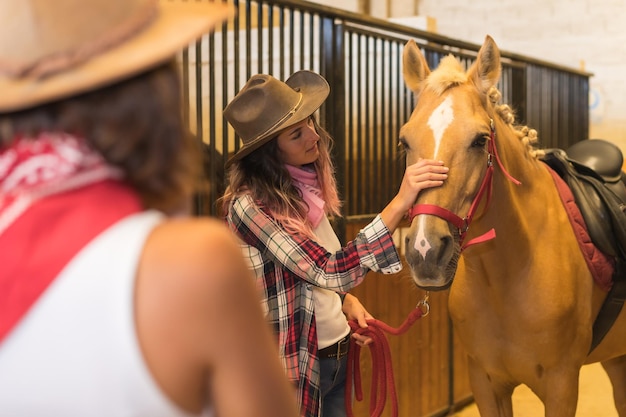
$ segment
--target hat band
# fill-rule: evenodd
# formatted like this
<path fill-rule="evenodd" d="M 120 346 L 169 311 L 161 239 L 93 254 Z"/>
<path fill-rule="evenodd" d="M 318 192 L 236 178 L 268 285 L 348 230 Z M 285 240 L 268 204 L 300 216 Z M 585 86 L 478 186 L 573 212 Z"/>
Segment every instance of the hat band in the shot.
<path fill-rule="evenodd" d="M 303 100 L 303 93 L 299 93 L 299 99 L 295 106 L 274 124 L 263 132 L 254 137 L 250 142 L 254 142 L 260 138 L 265 136 L 277 127 L 279 126 L 294 115 L 296 111 L 300 108 Z"/>

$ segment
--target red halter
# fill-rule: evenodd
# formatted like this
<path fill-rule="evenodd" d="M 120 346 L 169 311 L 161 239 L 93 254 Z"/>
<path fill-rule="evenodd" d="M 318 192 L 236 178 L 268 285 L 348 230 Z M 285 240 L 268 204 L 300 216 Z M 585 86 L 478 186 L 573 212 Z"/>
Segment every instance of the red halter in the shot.
<path fill-rule="evenodd" d="M 517 185 L 522 183 L 510 175 L 503 165 L 498 155 L 495 140 L 495 129 L 493 119 L 490 119 L 490 139 L 488 143 L 487 169 L 479 190 L 470 207 L 468 214 L 463 218 L 445 208 L 430 204 L 415 204 L 409 211 L 408 215 L 411 222 L 418 214 L 425 214 L 434 215 L 448 221 L 458 229 L 461 243 L 461 251 L 474 244 L 481 243 L 496 237 L 495 231 L 493 228 L 463 245 L 463 241 L 469 228 L 469 226 L 483 196 L 486 192 L 487 198 L 485 208 L 486 209 L 490 202 L 492 193 L 493 173 L 494 169 L 493 162 L 494 157 L 500 168 L 507 178 Z"/>

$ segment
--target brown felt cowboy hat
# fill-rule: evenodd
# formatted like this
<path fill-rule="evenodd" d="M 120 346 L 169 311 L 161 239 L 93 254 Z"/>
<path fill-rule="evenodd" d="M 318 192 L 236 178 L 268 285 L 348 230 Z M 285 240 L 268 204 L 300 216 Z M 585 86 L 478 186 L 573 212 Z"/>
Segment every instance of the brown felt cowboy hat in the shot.
<path fill-rule="evenodd" d="M 233 13 L 233 8 L 223 3 L 199 2 L 168 2 L 156 0 L 0 0 L 0 112 L 7 112 L 29 108 L 41 104 L 92 90 L 130 77 L 170 59 L 181 49 L 201 36 Z"/>
<path fill-rule="evenodd" d="M 227 162 L 227 166 L 251 153 L 274 137 L 282 130 L 305 119 L 314 113 L 322 104 L 328 96 L 330 88 L 326 80 L 320 75 L 311 71 L 303 70 L 295 73 L 284 82 L 278 80 L 270 75 L 260 74 L 252 76 L 245 85 L 224 110 L 224 116 L 242 140 L 243 146 Z"/>

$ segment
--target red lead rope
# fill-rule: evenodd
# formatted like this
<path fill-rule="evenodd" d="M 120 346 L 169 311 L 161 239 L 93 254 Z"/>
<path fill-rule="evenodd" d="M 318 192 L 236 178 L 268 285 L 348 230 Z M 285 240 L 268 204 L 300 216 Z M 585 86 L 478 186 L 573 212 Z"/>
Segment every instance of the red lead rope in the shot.
<path fill-rule="evenodd" d="M 370 417 L 380 417 L 385 407 L 388 394 L 392 402 L 392 417 L 398 417 L 398 404 L 392 365 L 392 360 L 389 345 L 384 332 L 396 335 L 404 334 L 414 322 L 428 313 L 428 305 L 426 299 L 419 303 L 417 307 L 409 313 L 408 317 L 400 327 L 394 328 L 379 320 L 367 320 L 368 328 L 361 328 L 356 320 L 351 320 L 349 324 L 353 332 L 373 338 L 373 343 L 369 344 L 372 360 L 372 379 L 370 393 Z M 361 346 L 357 344 L 355 339 L 351 339 L 348 357 L 345 397 L 347 416 L 353 417 L 352 402 L 352 385 L 354 381 L 355 398 L 358 402 L 363 400 L 360 366 L 359 366 Z"/>

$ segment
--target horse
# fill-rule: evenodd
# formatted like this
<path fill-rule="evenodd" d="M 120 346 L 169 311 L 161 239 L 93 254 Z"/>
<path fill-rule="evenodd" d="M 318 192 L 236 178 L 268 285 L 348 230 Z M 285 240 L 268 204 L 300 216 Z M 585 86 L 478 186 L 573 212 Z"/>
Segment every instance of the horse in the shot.
<path fill-rule="evenodd" d="M 482 417 L 513 417 L 512 395 L 516 386 L 526 384 L 543 403 L 546 417 L 574 417 L 577 405 L 580 368 L 585 364 L 601 362 L 613 386 L 615 405 L 620 417 L 626 417 L 626 308 L 621 312 L 600 344 L 590 352 L 593 323 L 607 294 L 607 289 L 594 280 L 557 187 L 556 182 L 543 161 L 536 130 L 516 124 L 514 112 L 509 105 L 499 103 L 501 97 L 497 87 L 501 72 L 501 54 L 494 40 L 488 34 L 468 70 L 452 55 L 445 56 L 432 72 L 416 42 L 410 39 L 405 45 L 402 58 L 404 83 L 417 100 L 409 119 L 400 129 L 400 145 L 404 148 L 407 165 L 424 158 L 441 160 L 451 169 L 443 186 L 421 191 L 410 213 L 410 224 L 405 240 L 405 259 L 416 287 L 429 291 L 448 290 L 448 308 L 455 333 L 467 353 L 470 388 Z"/>

